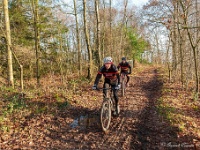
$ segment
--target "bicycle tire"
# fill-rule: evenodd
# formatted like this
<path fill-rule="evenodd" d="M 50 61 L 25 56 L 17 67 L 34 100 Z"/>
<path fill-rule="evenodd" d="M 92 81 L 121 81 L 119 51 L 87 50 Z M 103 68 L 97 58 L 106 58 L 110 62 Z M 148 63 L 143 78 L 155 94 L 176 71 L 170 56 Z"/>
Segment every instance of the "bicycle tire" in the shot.
<path fill-rule="evenodd" d="M 101 126 L 103 131 L 106 132 L 109 128 L 111 120 L 111 111 L 110 100 L 107 100 L 102 103 L 100 118 Z"/>

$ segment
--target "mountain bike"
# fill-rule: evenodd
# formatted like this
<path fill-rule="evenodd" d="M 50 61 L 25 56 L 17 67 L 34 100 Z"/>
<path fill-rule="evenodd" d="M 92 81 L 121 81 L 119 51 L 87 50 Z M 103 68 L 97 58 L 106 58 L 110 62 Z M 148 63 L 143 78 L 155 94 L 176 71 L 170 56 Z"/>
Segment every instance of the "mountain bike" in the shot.
<path fill-rule="evenodd" d="M 116 113 L 116 105 L 115 100 L 113 94 L 114 87 L 110 87 L 112 88 L 102 88 L 100 89 L 107 90 L 107 92 L 103 99 L 103 102 L 101 107 L 100 118 L 101 125 L 102 129 L 104 132 L 108 131 L 110 125 L 112 113 L 113 115 L 115 111 Z M 118 107 L 118 112 L 119 110 L 119 105 Z"/>
<path fill-rule="evenodd" d="M 127 79 L 127 75 L 126 74 L 122 72 L 120 76 L 121 80 L 121 96 L 124 96 L 125 94 L 126 87 Z"/>

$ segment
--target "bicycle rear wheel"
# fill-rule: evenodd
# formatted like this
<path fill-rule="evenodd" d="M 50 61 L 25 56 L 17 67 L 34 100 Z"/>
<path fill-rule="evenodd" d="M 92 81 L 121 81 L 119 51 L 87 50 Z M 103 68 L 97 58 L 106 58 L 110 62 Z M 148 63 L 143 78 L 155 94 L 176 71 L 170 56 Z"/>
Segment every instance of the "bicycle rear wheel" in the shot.
<path fill-rule="evenodd" d="M 107 100 L 102 103 L 100 118 L 102 129 L 105 133 L 109 128 L 111 120 L 111 108 L 109 100 Z"/>

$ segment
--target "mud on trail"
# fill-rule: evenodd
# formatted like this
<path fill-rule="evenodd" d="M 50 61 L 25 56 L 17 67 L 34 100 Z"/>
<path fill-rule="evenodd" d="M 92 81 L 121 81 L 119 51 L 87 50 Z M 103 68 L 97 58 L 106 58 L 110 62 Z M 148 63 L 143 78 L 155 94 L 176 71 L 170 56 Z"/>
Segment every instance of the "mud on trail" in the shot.
<path fill-rule="evenodd" d="M 130 86 L 127 88 L 125 97 L 120 97 L 120 116 L 112 119 L 109 132 L 106 134 L 102 132 L 99 122 L 99 110 L 102 100 L 102 95 L 101 91 L 91 91 L 87 94 L 83 94 L 80 99 L 75 101 L 70 107 L 63 111 L 59 111 L 55 114 L 45 114 L 33 117 L 27 117 L 26 120 L 21 123 L 21 132 L 13 132 L 11 137 L 1 139 L 0 149 L 56 149 L 62 150 L 69 149 L 103 149 L 107 150 L 126 149 L 151 149 L 166 149 L 165 145 L 163 145 L 163 142 L 173 141 L 177 141 L 177 134 L 176 136 L 177 129 L 169 124 L 161 120 L 156 110 L 155 104 L 161 95 L 161 91 L 163 83 L 160 79 L 156 68 L 152 67 L 145 70 L 132 76 Z M 82 106 L 78 105 L 76 101 L 78 101 L 86 105 Z"/>

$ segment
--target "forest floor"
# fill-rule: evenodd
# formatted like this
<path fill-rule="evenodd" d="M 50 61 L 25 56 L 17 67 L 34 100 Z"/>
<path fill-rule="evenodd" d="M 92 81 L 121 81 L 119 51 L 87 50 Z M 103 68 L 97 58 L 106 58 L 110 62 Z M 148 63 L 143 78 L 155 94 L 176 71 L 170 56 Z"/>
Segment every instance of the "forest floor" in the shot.
<path fill-rule="evenodd" d="M 153 66 L 140 66 L 133 69 L 133 74 L 131 77 L 130 86 L 127 88 L 125 97 L 120 97 L 120 113 L 119 117 L 113 117 L 111 123 L 109 132 L 106 134 L 102 132 L 99 120 L 99 111 L 102 101 L 102 91 L 91 91 L 92 84 L 85 83 L 78 88 L 75 82 L 71 81 L 73 92 L 68 91 L 57 83 L 55 78 L 52 83 L 46 83 L 51 79 L 47 77 L 43 84 L 43 89 L 37 90 L 37 96 L 33 95 L 33 91 L 22 95 L 9 89 L 1 88 L 2 95 L 0 98 L 0 150 L 13 149 L 63 150 L 70 149 L 101 149 L 105 150 L 128 149 L 138 150 L 142 149 L 146 150 L 183 149 L 200 149 L 200 108 L 199 101 L 193 101 L 190 89 L 187 91 L 183 90 L 178 83 L 167 83 L 167 77 L 161 68 Z M 51 85 L 59 88 L 50 91 Z"/>

